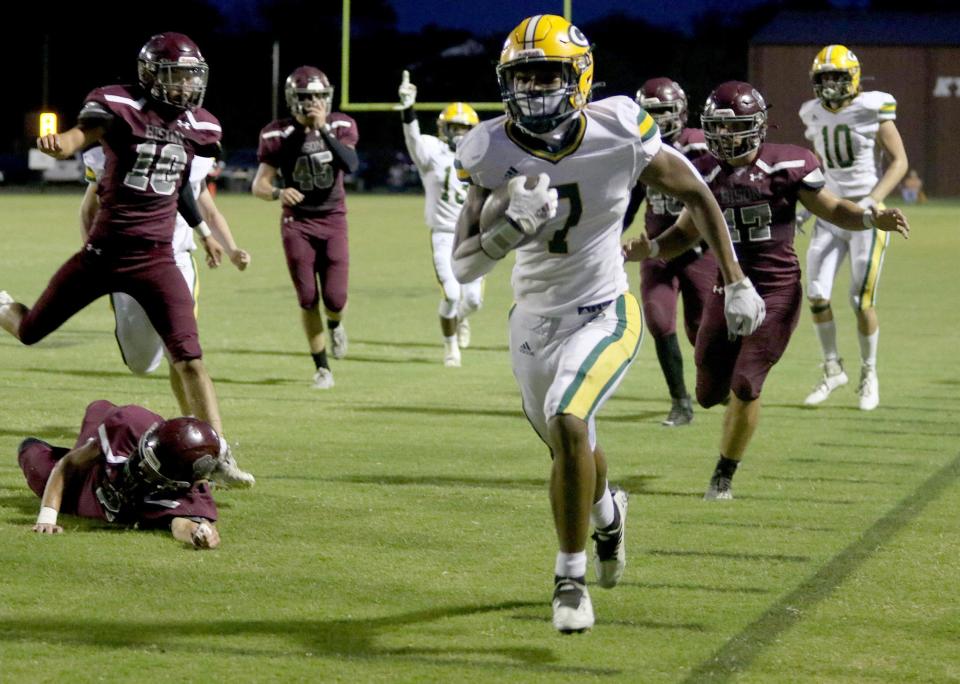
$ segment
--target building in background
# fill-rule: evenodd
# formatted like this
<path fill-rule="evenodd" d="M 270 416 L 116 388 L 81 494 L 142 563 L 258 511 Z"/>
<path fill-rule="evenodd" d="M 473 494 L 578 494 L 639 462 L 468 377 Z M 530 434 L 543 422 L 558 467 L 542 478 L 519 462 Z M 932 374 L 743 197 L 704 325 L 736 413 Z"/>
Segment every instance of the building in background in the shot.
<path fill-rule="evenodd" d="M 960 196 L 960 164 L 958 160 L 957 128 L 960 123 L 960 13 L 920 14 L 883 12 L 857 13 L 829 12 L 784 12 L 753 36 L 749 52 L 749 80 L 763 92 L 771 106 L 769 141 L 804 145 L 804 131 L 797 112 L 803 102 L 814 97 L 808 73 L 814 56 L 824 45 L 839 43 L 849 46 L 861 61 L 863 90 L 885 90 L 897 99 L 897 125 L 904 141 L 911 165 L 925 181 L 924 188 L 928 194 L 938 196 Z"/>

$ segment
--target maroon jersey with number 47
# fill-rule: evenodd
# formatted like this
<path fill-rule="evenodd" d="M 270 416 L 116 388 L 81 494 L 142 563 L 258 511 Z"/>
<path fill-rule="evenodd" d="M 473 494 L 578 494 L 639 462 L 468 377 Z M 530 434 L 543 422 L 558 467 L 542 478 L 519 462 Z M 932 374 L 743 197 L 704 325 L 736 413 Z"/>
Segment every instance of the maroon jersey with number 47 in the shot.
<path fill-rule="evenodd" d="M 257 160 L 281 171 L 286 186 L 299 190 L 304 196 L 303 202 L 295 206 L 282 208 L 285 216 L 305 217 L 346 212 L 342 167 L 338 165 L 321 134 L 313 129 L 308 130 L 292 117 L 273 121 L 261 130 Z M 358 141 L 357 123 L 349 116 L 339 112 L 331 112 L 327 118 L 331 136 L 348 147 L 355 147 Z"/>
<path fill-rule="evenodd" d="M 723 211 L 740 264 L 744 272 L 761 292 L 797 283 L 800 277 L 800 266 L 794 247 L 796 205 L 799 191 L 803 189 L 816 190 L 823 187 L 825 180 L 818 160 L 810 150 L 794 145 L 763 143 L 753 163 L 735 168 L 711 155 L 701 156 L 692 162 L 709 186 Z"/>
<path fill-rule="evenodd" d="M 215 156 L 222 131 L 217 118 L 204 109 L 181 110 L 158 104 L 147 96 L 139 86 L 113 85 L 93 90 L 86 98 L 78 119 L 106 127 L 102 142 L 105 155 L 105 170 L 98 187 L 100 206 L 90 236 L 90 241 L 101 244 L 117 239 L 130 238 L 146 242 L 172 243 L 180 187 L 194 155 Z"/>

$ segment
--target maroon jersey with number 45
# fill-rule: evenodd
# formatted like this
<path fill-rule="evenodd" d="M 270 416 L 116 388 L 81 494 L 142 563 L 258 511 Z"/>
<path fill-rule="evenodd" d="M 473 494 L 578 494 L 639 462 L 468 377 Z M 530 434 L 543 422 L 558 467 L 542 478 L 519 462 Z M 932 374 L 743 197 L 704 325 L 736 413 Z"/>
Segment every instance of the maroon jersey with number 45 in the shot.
<path fill-rule="evenodd" d="M 106 126 L 102 142 L 105 155 L 105 170 L 98 187 L 100 206 L 90 236 L 91 241 L 101 245 L 115 239 L 167 243 L 172 242 L 180 188 L 194 155 L 215 156 L 222 131 L 217 118 L 204 109 L 182 110 L 156 104 L 138 86 L 112 85 L 93 90 L 86 98 L 78 119 Z"/>
<path fill-rule="evenodd" d="M 800 266 L 794 247 L 796 205 L 799 191 L 803 189 L 816 190 L 823 187 L 825 180 L 818 160 L 810 150 L 794 145 L 763 143 L 753 163 L 736 168 L 710 155 L 701 156 L 692 162 L 709 186 L 723 211 L 740 264 L 744 272 L 761 292 L 797 283 L 800 277 Z"/>
<path fill-rule="evenodd" d="M 293 207 L 283 207 L 284 214 L 302 218 L 335 213 L 346 213 L 343 169 L 336 161 L 320 133 L 313 129 L 308 130 L 293 118 L 286 118 L 271 122 L 261 130 L 258 151 L 258 161 L 269 165 L 281 171 L 286 187 L 298 189 L 304 196 L 303 202 Z M 339 112 L 331 112 L 327 118 L 331 136 L 344 145 L 355 147 L 358 141 L 357 123 L 349 116 Z"/>

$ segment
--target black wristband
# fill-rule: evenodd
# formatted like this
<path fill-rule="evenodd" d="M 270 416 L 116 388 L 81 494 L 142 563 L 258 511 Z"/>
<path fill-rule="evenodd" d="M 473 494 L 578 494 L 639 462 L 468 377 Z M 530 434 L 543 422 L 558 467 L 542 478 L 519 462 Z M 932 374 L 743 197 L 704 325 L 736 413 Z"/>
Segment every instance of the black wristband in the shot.
<path fill-rule="evenodd" d="M 272 192 L 272 200 L 277 200 L 281 197 L 282 192 L 281 188 L 274 188 Z"/>
<path fill-rule="evenodd" d="M 416 114 L 413 106 L 411 106 L 401 110 L 402 122 L 405 124 L 409 124 L 413 123 L 416 119 Z"/>

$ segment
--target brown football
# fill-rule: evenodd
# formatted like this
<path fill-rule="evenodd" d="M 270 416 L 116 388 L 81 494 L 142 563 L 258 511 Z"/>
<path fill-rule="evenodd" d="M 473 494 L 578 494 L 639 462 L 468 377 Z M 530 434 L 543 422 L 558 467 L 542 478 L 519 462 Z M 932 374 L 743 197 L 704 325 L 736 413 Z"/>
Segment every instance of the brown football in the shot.
<path fill-rule="evenodd" d="M 480 229 L 482 233 L 488 230 L 496 221 L 502 217 L 509 205 L 508 181 L 495 189 L 491 193 L 486 199 L 481 210 L 480 223 Z M 538 181 L 538 176 L 526 176 L 525 188 L 529 189 L 533 189 L 536 185 Z"/>

